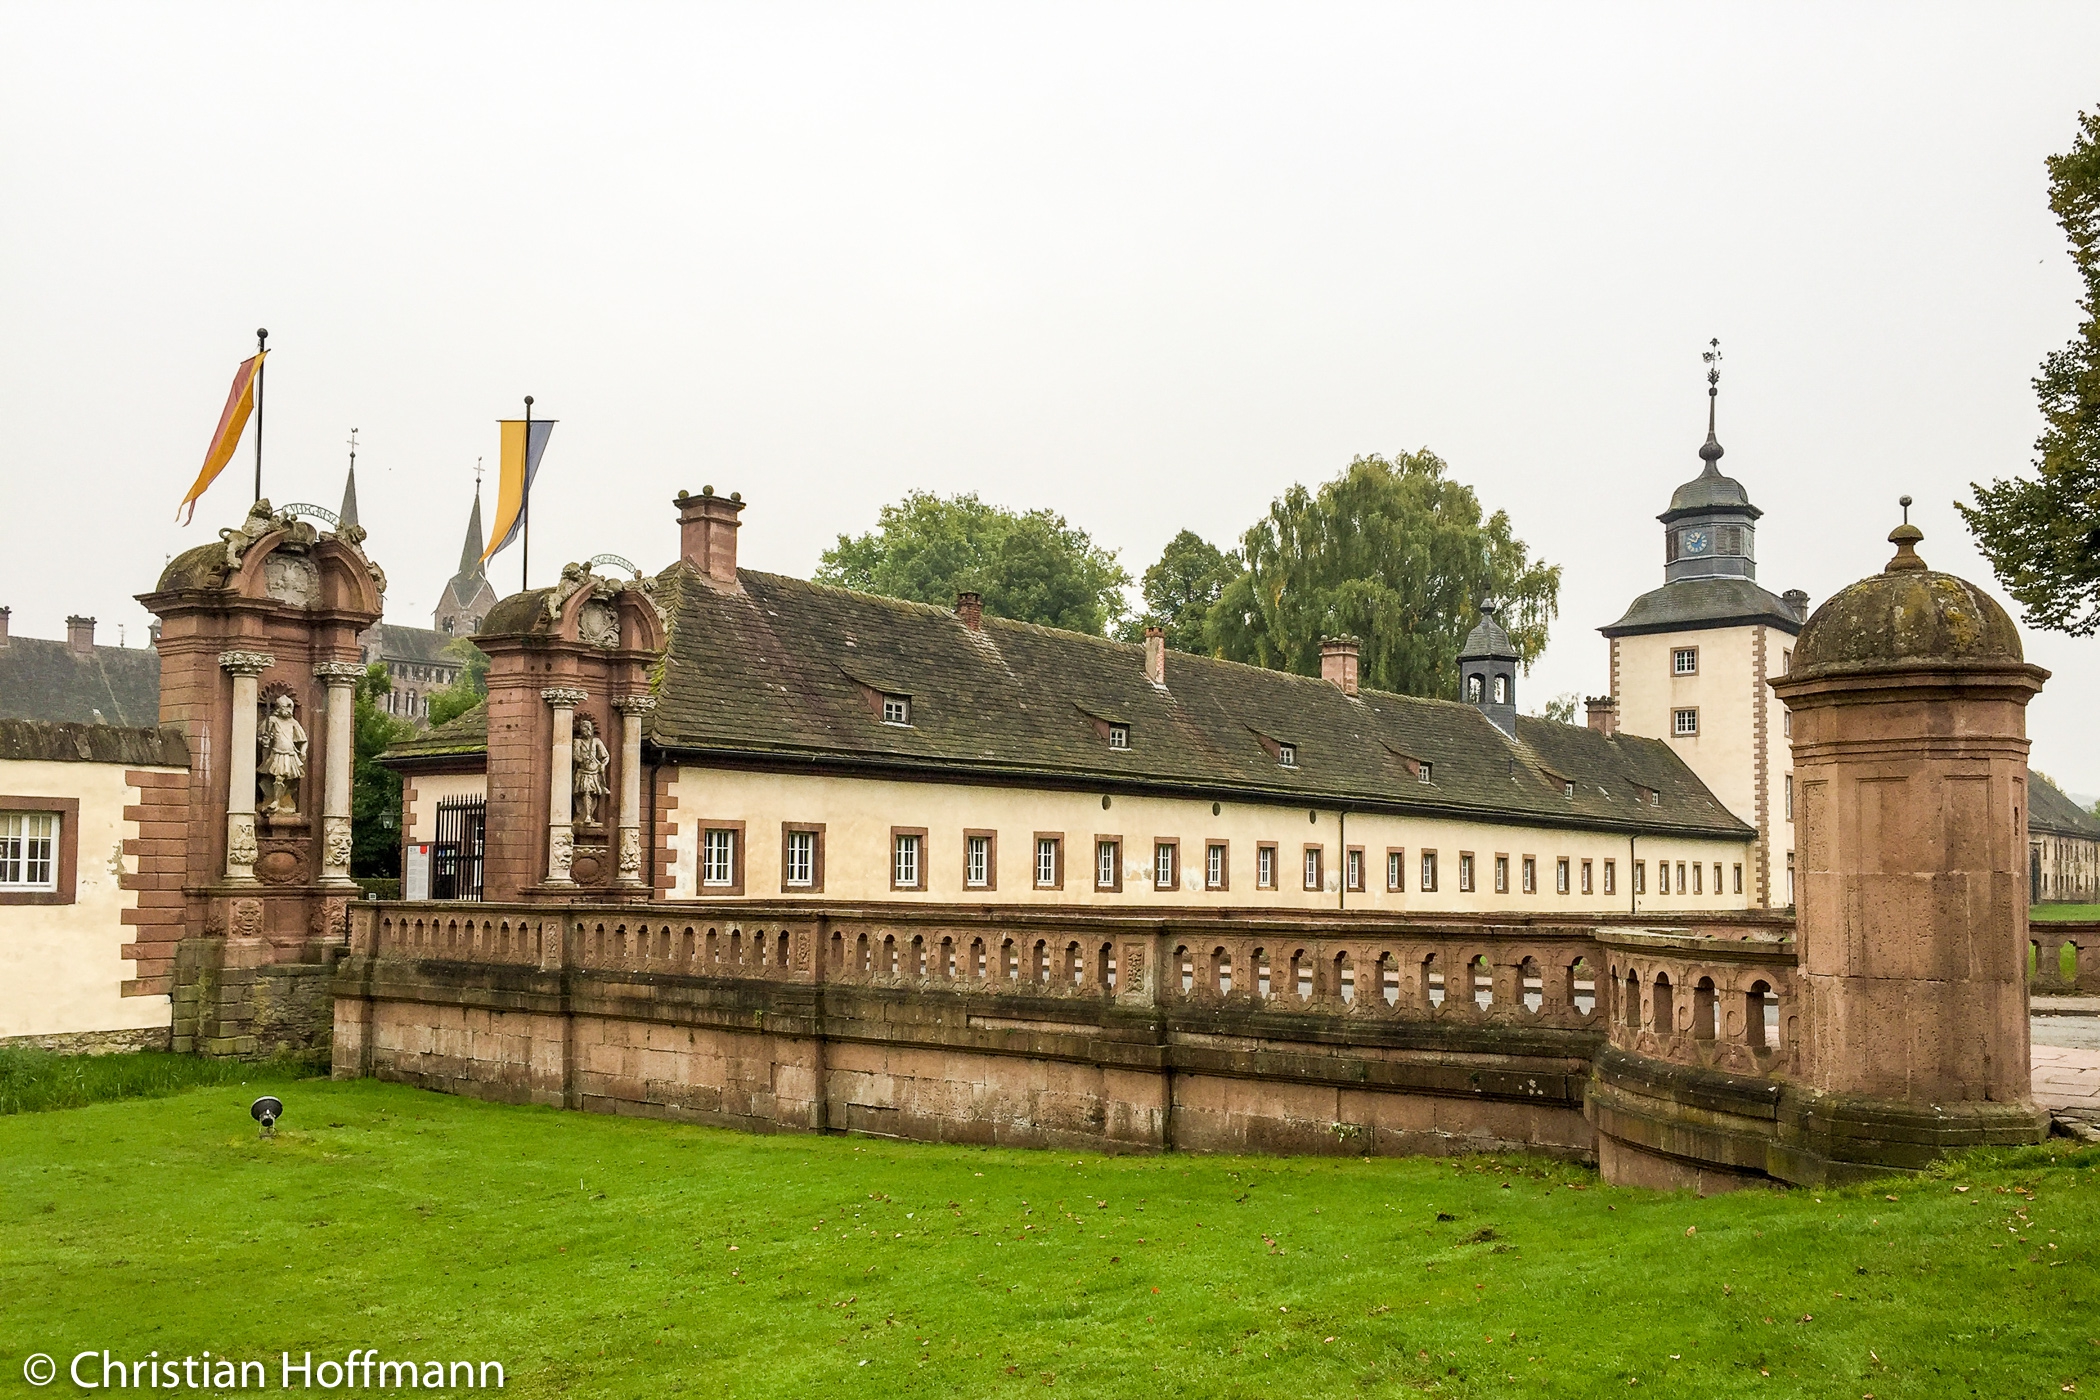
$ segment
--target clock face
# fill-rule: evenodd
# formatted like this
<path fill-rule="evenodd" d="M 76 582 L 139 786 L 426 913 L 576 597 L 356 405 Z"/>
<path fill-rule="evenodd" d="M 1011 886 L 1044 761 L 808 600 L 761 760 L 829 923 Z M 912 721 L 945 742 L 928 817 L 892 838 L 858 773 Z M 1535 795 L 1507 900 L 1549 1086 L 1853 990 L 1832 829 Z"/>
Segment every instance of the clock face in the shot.
<path fill-rule="evenodd" d="M 1696 529 L 1685 532 L 1683 539 L 1684 552 L 1688 555 L 1695 556 L 1709 553 L 1712 546 L 1712 536 L 1710 531 L 1703 529 Z"/>

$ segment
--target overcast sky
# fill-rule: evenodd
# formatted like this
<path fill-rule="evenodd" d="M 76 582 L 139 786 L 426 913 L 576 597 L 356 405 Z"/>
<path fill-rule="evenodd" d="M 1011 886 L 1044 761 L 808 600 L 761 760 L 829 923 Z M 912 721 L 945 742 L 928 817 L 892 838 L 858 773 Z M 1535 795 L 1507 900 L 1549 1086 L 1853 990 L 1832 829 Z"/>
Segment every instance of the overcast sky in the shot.
<path fill-rule="evenodd" d="M 1697 467 L 1706 406 L 1699 350 L 1721 337 L 1724 464 L 1761 507 L 1759 582 L 1821 598 L 1886 561 L 1898 494 L 1912 494 L 1932 565 L 1991 582 L 1950 504 L 1972 481 L 2026 469 L 2039 425 L 2030 378 L 2075 327 L 2077 289 L 2042 167 L 2100 98 L 2100 6 L 987 6 L 36 6 L 0 8 L 0 596 L 19 635 L 58 636 L 77 610 L 138 646 L 160 563 L 243 515 L 252 471 L 246 447 L 184 530 L 171 523 L 257 325 L 271 329 L 264 493 L 335 506 L 351 427 L 360 429 L 361 516 L 391 583 L 388 618 L 422 626 L 457 558 L 476 465 L 527 392 L 556 427 L 535 498 L 534 578 L 604 550 L 658 569 L 675 555 L 678 489 L 744 493 L 743 562 L 806 577 L 824 546 L 915 486 L 1062 512 L 1140 572 L 1181 527 L 1228 545 L 1292 482 L 1330 478 L 1355 454 L 1430 446 L 1565 577 L 1555 641 L 1518 698 L 1606 689 L 1604 625 L 1662 577 L 1659 510 Z M 2100 642 L 2027 632 L 2028 656 L 2056 673 L 2029 713 L 2036 767 L 2100 794 Z M 491 566 L 500 592 L 518 586 L 515 549 Z"/>

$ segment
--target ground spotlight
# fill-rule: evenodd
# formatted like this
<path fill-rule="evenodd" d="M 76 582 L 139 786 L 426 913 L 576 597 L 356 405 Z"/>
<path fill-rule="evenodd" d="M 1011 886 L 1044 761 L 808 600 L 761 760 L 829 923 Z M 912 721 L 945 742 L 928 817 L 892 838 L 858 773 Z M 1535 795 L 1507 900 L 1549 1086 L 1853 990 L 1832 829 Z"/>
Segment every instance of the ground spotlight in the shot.
<path fill-rule="evenodd" d="M 261 1136 L 268 1137 L 273 1135 L 275 1123 L 283 1116 L 283 1106 L 280 1100 L 273 1096 L 264 1096 L 255 1100 L 251 1106 L 251 1115 L 261 1126 Z"/>

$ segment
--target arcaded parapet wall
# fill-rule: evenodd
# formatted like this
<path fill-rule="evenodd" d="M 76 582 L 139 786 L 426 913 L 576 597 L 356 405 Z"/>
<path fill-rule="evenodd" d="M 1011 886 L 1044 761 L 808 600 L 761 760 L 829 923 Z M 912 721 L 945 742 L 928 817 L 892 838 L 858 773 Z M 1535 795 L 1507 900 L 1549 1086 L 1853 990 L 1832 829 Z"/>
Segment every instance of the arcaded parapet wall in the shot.
<path fill-rule="evenodd" d="M 758 904 L 623 911 L 594 906 L 359 905 L 350 955 L 337 972 L 334 1062 L 338 1076 L 373 1075 L 488 1098 L 676 1118 L 756 1130 L 842 1130 L 926 1140 L 1132 1151 L 1178 1149 L 1388 1154 L 1530 1149 L 1586 1160 L 1595 1150 L 1581 1102 L 1601 1029 L 1595 939 L 1582 927 L 1372 924 L 1366 921 L 997 918 L 971 910 L 833 909 Z"/>

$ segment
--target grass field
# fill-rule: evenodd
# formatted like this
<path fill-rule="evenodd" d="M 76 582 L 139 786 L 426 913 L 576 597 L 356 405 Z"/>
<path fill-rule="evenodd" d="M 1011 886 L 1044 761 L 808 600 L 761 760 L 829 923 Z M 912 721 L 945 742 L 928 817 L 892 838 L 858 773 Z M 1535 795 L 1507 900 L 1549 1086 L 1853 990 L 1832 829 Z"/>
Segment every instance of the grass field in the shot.
<path fill-rule="evenodd" d="M 2100 920 L 2100 904 L 2045 904 L 2030 906 L 2030 921 L 2087 921 Z"/>
<path fill-rule="evenodd" d="M 1707 1200 L 1601 1187 L 1591 1172 L 1534 1160 L 1140 1158 L 937 1147 L 838 1137 L 757 1137 L 663 1123 L 483 1104 L 370 1082 L 340 1084 L 256 1074 L 248 1083 L 0 1119 L 0 1369 L 11 1395 L 29 1353 L 58 1357 L 57 1393 L 77 1394 L 64 1370 L 81 1350 L 123 1357 L 267 1359 L 277 1389 L 281 1354 L 503 1362 L 509 1391 L 529 1396 L 1264 1396 L 1590 1396 L 2052 1396 L 2100 1387 L 2100 1150 L 2056 1146 L 1970 1158 L 1938 1176 L 1842 1192 L 1747 1193 Z M 267 1089 L 289 1106 L 277 1138 L 260 1141 L 245 1105 Z"/>
<path fill-rule="evenodd" d="M 299 1072 L 297 1063 L 258 1065 L 163 1052 L 144 1052 L 100 1055 L 67 1055 L 26 1048 L 0 1047 L 0 1115 L 76 1107 L 122 1099 L 157 1097 L 204 1085 L 240 1082 L 261 1073 L 279 1077 Z"/>

